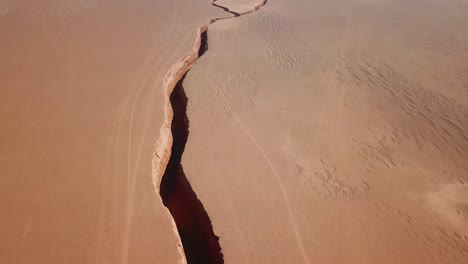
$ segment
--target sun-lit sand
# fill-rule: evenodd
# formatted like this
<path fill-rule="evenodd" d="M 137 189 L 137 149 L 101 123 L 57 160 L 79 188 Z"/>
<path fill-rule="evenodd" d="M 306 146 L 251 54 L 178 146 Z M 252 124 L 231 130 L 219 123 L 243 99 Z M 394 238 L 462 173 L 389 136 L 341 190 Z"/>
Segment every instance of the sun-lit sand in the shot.
<path fill-rule="evenodd" d="M 208 49 L 189 72 L 183 83 L 188 102 L 189 134 L 182 160 L 184 171 L 210 216 L 215 232 L 219 236 L 226 263 L 466 263 L 468 259 L 467 187 L 468 149 L 468 90 L 466 75 L 468 68 L 468 5 L 460 1 L 271 1 L 255 13 L 213 24 L 208 30 Z"/>
<path fill-rule="evenodd" d="M 155 145 L 164 116 L 163 78 L 174 63 L 192 49 L 197 27 L 210 18 L 225 13 L 201 1 L 55 1 L 16 1 L 0 1 L 0 259 L 0 263 L 175 263 L 181 259 L 170 213 L 164 208 L 152 182 L 152 162 Z"/>
<path fill-rule="evenodd" d="M 0 247 L 0 263 L 396 263 L 468 263 L 468 47 L 468 2 L 461 0 L 438 1 L 342 0 L 229 0 L 209 1 L 167 0 L 110 1 L 98 0 L 52 1 L 0 0 Z"/>

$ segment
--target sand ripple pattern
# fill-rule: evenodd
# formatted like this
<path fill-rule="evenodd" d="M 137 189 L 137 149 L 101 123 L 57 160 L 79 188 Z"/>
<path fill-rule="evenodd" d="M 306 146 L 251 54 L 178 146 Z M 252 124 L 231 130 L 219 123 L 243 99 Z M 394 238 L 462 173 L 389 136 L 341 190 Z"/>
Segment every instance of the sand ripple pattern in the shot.
<path fill-rule="evenodd" d="M 439 262 L 443 259 L 450 260 L 455 263 L 468 254 L 468 236 L 456 231 L 448 230 L 447 228 L 439 227 L 424 227 L 418 223 L 422 221 L 416 218 L 410 211 L 405 211 L 404 209 L 382 202 L 375 202 L 376 212 L 376 217 L 378 222 L 382 221 L 386 221 L 390 219 L 400 224 L 408 236 L 415 244 L 419 244 L 434 261 Z"/>
<path fill-rule="evenodd" d="M 314 55 L 308 47 L 308 43 L 302 40 L 297 34 L 301 34 L 298 29 L 302 26 L 300 22 L 293 18 L 284 16 L 262 13 L 259 17 L 251 20 L 246 20 L 240 27 L 240 31 L 241 29 L 257 32 L 256 37 L 252 39 L 254 46 L 259 46 L 261 55 L 275 68 L 293 78 L 305 74 L 316 66 L 313 59 Z"/>
<path fill-rule="evenodd" d="M 220 77 L 216 89 L 213 87 L 204 87 L 196 90 L 198 95 L 192 99 L 193 106 L 198 109 L 191 118 L 194 120 L 204 120 L 208 119 L 212 125 L 213 124 L 220 120 L 230 119 L 233 116 L 231 111 L 238 112 L 246 110 L 253 106 L 256 97 L 258 93 L 259 86 L 254 73 L 249 73 L 240 71 L 236 71 L 224 76 Z M 225 97 L 231 108 L 230 110 L 223 101 Z"/>
<path fill-rule="evenodd" d="M 405 129 L 401 128 L 398 134 L 414 140 L 419 149 L 430 146 L 434 147 L 447 158 L 453 162 L 453 166 L 467 168 L 466 160 L 468 160 L 468 107 L 459 104 L 452 99 L 439 93 L 429 90 L 409 81 L 384 61 L 380 59 L 373 58 L 363 54 L 358 57 L 342 55 L 345 63 L 345 70 L 337 72 L 338 79 L 348 85 L 352 85 L 362 88 L 377 105 L 393 108 L 393 115 L 388 121 L 396 127 L 396 121 L 400 117 L 409 124 Z"/>
<path fill-rule="evenodd" d="M 282 174 L 290 181 L 301 184 L 301 185 L 309 190 L 315 196 L 326 199 L 334 199 L 339 198 L 353 200 L 365 197 L 370 187 L 368 183 L 362 180 L 353 180 L 350 176 L 337 171 L 336 167 L 332 162 L 322 159 L 312 161 L 309 159 L 305 159 L 291 154 L 287 163 L 280 164 L 283 169 Z"/>

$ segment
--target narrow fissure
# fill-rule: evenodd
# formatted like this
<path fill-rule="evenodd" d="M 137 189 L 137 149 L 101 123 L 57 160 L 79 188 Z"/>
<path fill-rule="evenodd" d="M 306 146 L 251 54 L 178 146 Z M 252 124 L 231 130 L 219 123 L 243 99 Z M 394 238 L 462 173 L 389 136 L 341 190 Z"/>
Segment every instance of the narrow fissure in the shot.
<path fill-rule="evenodd" d="M 226 7 L 222 6 L 216 4 L 214 0 L 212 3 L 213 6 L 223 9 L 225 12 L 230 13 L 234 15 L 236 17 L 240 16 L 242 14 L 240 14 L 236 12 L 232 11 Z"/>
<path fill-rule="evenodd" d="M 170 211 L 176 223 L 179 234 L 181 239 L 188 263 L 224 263 L 223 256 L 219 242 L 219 238 L 214 233 L 210 219 L 201 202 L 193 190 L 185 175 L 181 162 L 182 157 L 189 134 L 189 122 L 186 112 L 188 99 L 186 96 L 183 86 L 185 75 L 177 84 L 170 98 L 174 113 L 171 130 L 173 135 L 173 139 L 172 154 L 161 182 L 161 190 L 160 194 L 164 204 Z"/>
<path fill-rule="evenodd" d="M 201 43 L 200 48 L 198 52 L 198 57 L 200 58 L 208 49 L 208 37 L 207 30 L 201 33 Z"/>
<path fill-rule="evenodd" d="M 219 238 L 214 232 L 211 221 L 202 203 L 198 198 L 186 176 L 181 163 L 182 157 L 189 134 L 189 121 L 187 115 L 187 107 L 188 99 L 183 88 L 183 81 L 190 68 L 208 49 L 208 40 L 207 27 L 218 20 L 231 18 L 233 17 L 213 18 L 207 24 L 199 28 L 199 35 L 192 53 L 183 58 L 180 68 L 171 69 L 166 79 L 174 78 L 172 82 L 166 83 L 170 104 L 169 112 L 172 110 L 173 115 L 166 113 L 166 121 L 171 123 L 169 128 L 167 124 L 162 127 L 162 131 L 170 128 L 172 137 L 172 147 L 166 137 L 160 137 L 157 143 L 162 143 L 167 148 L 156 150 L 153 166 L 153 179 L 155 187 L 159 188 L 159 193 L 163 203 L 168 209 L 173 218 L 183 249 L 181 256 L 190 264 L 224 264 L 224 257 L 219 242 Z M 240 14 L 229 10 L 228 8 L 216 5 L 214 0 L 211 4 L 222 9 L 236 17 L 254 12 L 267 3 L 267 0 L 262 0 L 262 2 L 251 10 Z"/>

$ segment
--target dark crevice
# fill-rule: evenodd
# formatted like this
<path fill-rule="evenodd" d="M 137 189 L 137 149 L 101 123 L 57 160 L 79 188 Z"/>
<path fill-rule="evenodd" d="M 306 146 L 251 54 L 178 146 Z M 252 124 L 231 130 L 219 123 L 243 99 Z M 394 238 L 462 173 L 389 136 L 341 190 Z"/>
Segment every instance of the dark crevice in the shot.
<path fill-rule="evenodd" d="M 212 5 L 219 8 L 223 9 L 224 11 L 232 14 L 236 17 L 240 16 L 240 14 L 236 12 L 230 10 L 226 7 L 218 5 L 214 2 L 212 2 Z"/>
<path fill-rule="evenodd" d="M 208 49 L 208 36 L 207 31 L 205 31 L 201 33 L 201 43 L 200 48 L 198 53 L 198 57 L 201 57 Z"/>
<path fill-rule="evenodd" d="M 183 246 L 188 263 L 195 264 L 224 263 L 222 251 L 219 242 L 219 237 L 215 235 L 213 229 L 210 218 L 205 210 L 203 205 L 193 190 L 184 172 L 181 162 L 182 157 L 189 134 L 189 123 L 186 112 L 188 99 L 184 91 L 183 84 L 184 76 L 177 84 L 170 98 L 174 114 L 171 128 L 173 136 L 172 154 L 165 172 L 162 178 L 160 189 L 160 193 L 164 204 L 169 210 L 175 221 Z"/>
<path fill-rule="evenodd" d="M 188 71 L 187 69 L 185 73 L 177 83 L 169 98 L 174 113 L 171 125 L 171 131 L 173 138 L 172 150 L 170 158 L 161 180 L 159 192 L 164 205 L 168 208 L 175 222 L 183 247 L 186 260 L 190 264 L 224 264 L 224 257 L 219 242 L 219 238 L 214 232 L 211 221 L 203 205 L 195 193 L 185 174 L 181 163 L 182 157 L 189 134 L 189 121 L 187 115 L 187 105 L 188 99 L 184 91 L 183 82 Z M 233 17 L 212 18 L 207 25 L 199 28 L 200 38 L 200 46 L 198 51 L 194 51 L 198 58 L 204 55 L 208 48 L 208 41 L 207 26 L 219 20 L 232 18 Z M 241 14 L 229 10 L 228 8 L 216 4 L 214 0 L 211 4 L 222 9 L 227 12 L 232 14 L 236 17 L 250 13 L 255 11 L 268 2 L 264 0 L 259 4 L 252 9 Z M 192 64 L 196 61 L 196 57 Z"/>

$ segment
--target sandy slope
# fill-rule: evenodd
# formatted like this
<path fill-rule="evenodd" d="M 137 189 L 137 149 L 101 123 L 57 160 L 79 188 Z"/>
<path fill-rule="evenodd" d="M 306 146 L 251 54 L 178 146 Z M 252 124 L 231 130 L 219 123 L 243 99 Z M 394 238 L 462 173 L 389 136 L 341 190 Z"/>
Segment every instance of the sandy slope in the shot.
<path fill-rule="evenodd" d="M 164 113 L 163 77 L 174 63 L 191 49 L 197 33 L 195 29 L 209 18 L 224 13 L 202 1 L 154 1 L 150 0 L 134 1 L 85 0 L 67 1 L 0 1 L 0 143 L 0 263 L 117 263 L 175 263 L 181 259 L 170 216 L 162 204 L 152 183 L 152 160 Z"/>
<path fill-rule="evenodd" d="M 226 263 L 466 263 L 468 259 L 467 187 L 468 157 L 468 17 L 468 5 L 463 1 L 338 1 L 272 0 L 258 12 L 213 24 L 208 31 L 208 49 L 189 72 L 183 84 L 188 101 L 189 134 L 182 160 L 185 174 L 211 219 L 215 233 L 219 236 Z"/>

